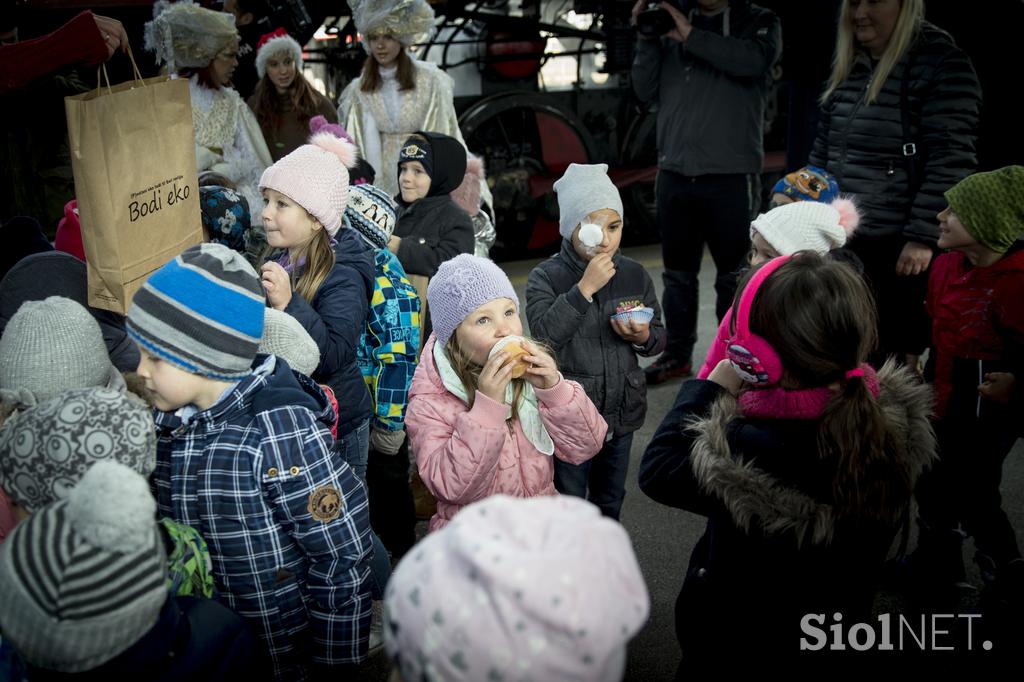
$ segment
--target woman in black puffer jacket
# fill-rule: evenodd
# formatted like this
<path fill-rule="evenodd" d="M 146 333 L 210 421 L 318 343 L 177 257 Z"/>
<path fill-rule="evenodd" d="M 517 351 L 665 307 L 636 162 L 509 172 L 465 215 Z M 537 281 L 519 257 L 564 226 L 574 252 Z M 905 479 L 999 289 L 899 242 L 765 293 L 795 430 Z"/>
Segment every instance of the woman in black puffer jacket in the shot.
<path fill-rule="evenodd" d="M 822 99 L 821 118 L 810 162 L 834 174 L 842 190 L 855 196 L 863 214 L 859 231 L 847 244 L 862 260 L 878 301 L 880 348 L 877 360 L 892 354 L 914 366 L 928 342 L 928 324 L 924 306 L 927 274 L 938 233 L 936 214 L 946 206 L 942 193 L 976 169 L 975 143 L 981 99 L 980 86 L 969 59 L 946 32 L 923 20 L 923 0 L 843 0 L 832 74 Z"/>

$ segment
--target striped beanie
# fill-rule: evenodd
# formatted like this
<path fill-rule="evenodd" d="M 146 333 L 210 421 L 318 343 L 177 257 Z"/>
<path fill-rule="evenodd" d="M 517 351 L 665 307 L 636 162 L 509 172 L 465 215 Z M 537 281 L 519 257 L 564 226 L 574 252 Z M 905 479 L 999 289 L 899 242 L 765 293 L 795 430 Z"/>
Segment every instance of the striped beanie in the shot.
<path fill-rule="evenodd" d="M 386 249 L 395 228 L 396 220 L 396 211 L 394 201 L 384 190 L 370 184 L 354 185 L 349 188 L 348 204 L 343 215 L 343 226 L 356 230 L 371 247 L 378 249 Z"/>
<path fill-rule="evenodd" d="M 240 254 L 220 244 L 205 243 L 193 246 L 155 272 L 135 295 L 127 316 L 126 331 L 146 351 L 186 371 L 214 379 L 228 381 L 241 379 L 248 375 L 263 332 L 265 297 L 256 273 Z"/>
<path fill-rule="evenodd" d="M 39 668 L 69 673 L 91 670 L 117 657 L 139 641 L 157 622 L 168 593 L 166 582 L 166 556 L 155 519 L 156 505 L 145 478 L 116 462 L 102 461 L 92 466 L 66 499 L 49 504 L 18 525 L 0 549 L 0 630 L 27 662 Z"/>

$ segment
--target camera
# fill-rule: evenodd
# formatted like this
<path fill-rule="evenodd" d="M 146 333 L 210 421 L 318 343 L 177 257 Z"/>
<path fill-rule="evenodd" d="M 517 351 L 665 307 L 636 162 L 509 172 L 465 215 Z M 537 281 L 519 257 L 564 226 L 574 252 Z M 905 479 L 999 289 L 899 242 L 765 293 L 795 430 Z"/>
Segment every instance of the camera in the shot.
<path fill-rule="evenodd" d="M 660 7 L 658 2 L 650 2 L 646 8 L 637 15 L 637 28 L 638 32 L 646 36 L 654 37 L 663 35 L 674 28 L 675 24 L 671 16 L 668 11 Z"/>

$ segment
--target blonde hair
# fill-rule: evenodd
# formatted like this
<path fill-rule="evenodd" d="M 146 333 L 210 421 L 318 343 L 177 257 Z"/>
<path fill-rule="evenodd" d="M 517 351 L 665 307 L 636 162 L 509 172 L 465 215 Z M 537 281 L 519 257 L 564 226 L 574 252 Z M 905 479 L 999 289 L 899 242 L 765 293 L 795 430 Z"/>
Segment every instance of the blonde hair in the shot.
<path fill-rule="evenodd" d="M 900 12 L 889 41 L 882 56 L 873 72 L 866 95 L 865 104 L 874 103 L 895 66 L 908 50 L 923 20 L 924 12 L 924 0 L 900 0 Z M 819 101 L 824 105 L 830 97 L 849 76 L 859 49 L 854 35 L 850 4 L 852 0 L 843 0 L 839 15 L 837 38 L 831 73 L 827 86 Z"/>
<path fill-rule="evenodd" d="M 306 301 L 311 304 L 319 289 L 327 278 L 335 263 L 335 254 L 331 244 L 331 237 L 322 226 L 316 232 L 310 241 L 296 253 L 295 264 L 290 277 L 291 289 Z M 300 269 L 299 264 L 305 259 L 305 263 Z"/>

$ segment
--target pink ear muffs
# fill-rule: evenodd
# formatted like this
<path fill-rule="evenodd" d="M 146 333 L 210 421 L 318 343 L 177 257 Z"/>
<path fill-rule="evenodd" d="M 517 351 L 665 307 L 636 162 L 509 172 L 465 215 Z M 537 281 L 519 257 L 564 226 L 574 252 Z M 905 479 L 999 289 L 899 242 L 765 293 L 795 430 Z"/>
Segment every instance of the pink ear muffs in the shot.
<path fill-rule="evenodd" d="M 745 382 L 761 387 L 775 384 L 781 379 L 783 370 L 782 363 L 778 355 L 769 343 L 758 335 L 751 333 L 749 326 L 749 318 L 752 304 L 762 283 L 776 270 L 790 258 L 782 255 L 762 265 L 751 278 L 741 295 L 736 316 L 736 328 L 727 346 L 726 354 L 737 373 Z"/>

